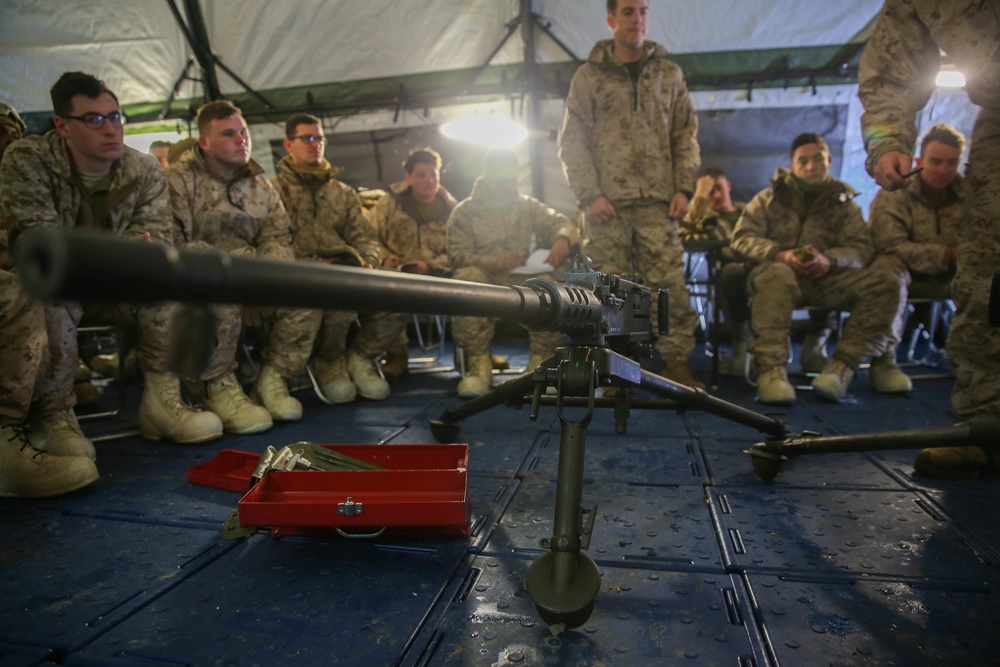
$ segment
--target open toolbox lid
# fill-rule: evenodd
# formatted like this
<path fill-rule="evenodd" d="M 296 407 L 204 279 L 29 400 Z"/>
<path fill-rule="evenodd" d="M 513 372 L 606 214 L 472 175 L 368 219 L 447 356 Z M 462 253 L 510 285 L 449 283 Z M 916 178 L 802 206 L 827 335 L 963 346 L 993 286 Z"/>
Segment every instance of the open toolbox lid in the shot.
<path fill-rule="evenodd" d="M 386 528 L 433 528 L 435 533 L 469 534 L 469 509 L 467 495 L 468 446 L 464 444 L 404 445 L 322 445 L 342 454 L 379 466 L 382 470 L 272 471 L 247 491 L 261 454 L 224 448 L 213 460 L 188 468 L 188 482 L 246 493 L 238 505 L 240 525 L 270 527 L 276 532 L 291 533 L 318 527 L 339 527 L 355 532 Z"/>

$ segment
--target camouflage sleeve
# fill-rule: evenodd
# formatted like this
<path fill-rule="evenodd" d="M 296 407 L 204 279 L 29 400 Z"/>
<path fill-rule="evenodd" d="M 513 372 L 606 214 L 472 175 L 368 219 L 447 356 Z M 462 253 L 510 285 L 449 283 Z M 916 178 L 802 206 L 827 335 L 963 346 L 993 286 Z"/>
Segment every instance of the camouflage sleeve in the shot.
<path fill-rule="evenodd" d="M 379 249 L 379 254 L 380 258 L 384 258 L 396 254 L 388 245 L 389 238 L 388 231 L 391 220 L 392 212 L 395 208 L 391 196 L 387 194 L 377 201 L 370 214 L 370 221 Z"/>
<path fill-rule="evenodd" d="M 171 212 L 173 218 L 172 233 L 174 246 L 183 247 L 190 243 L 194 237 L 194 219 L 192 207 L 193 200 L 192 185 L 186 177 L 190 176 L 189 172 L 180 165 L 169 167 L 165 172 Z"/>
<path fill-rule="evenodd" d="M 140 173 L 139 196 L 131 219 L 125 230 L 125 236 L 138 236 L 148 232 L 152 242 L 166 246 L 172 246 L 174 241 L 172 225 L 171 202 L 166 179 L 161 168 L 152 159 L 146 160 L 146 156 L 141 156 L 144 163 Z"/>
<path fill-rule="evenodd" d="M 875 253 L 896 256 L 911 270 L 929 274 L 935 274 L 947 271 L 949 267 L 947 260 L 947 246 L 942 243 L 920 243 L 911 241 L 912 227 L 909 211 L 899 204 L 906 200 L 882 189 L 876 196 L 872 204 L 869 219 Z"/>
<path fill-rule="evenodd" d="M 777 253 L 781 250 L 775 242 L 767 238 L 768 220 L 768 205 L 771 200 L 771 190 L 767 189 L 759 193 L 748 203 L 733 232 L 732 250 L 738 255 L 746 259 L 759 263 L 772 260 Z"/>
<path fill-rule="evenodd" d="M 591 83 L 586 73 L 588 66 L 584 65 L 579 68 L 572 79 L 569 92 L 566 101 L 562 124 L 558 140 L 558 153 L 568 182 L 579 202 L 585 208 L 603 194 L 600 186 L 591 143 L 594 136 L 594 116 Z"/>
<path fill-rule="evenodd" d="M 836 209 L 837 214 L 845 216 L 839 235 L 834 246 L 825 250 L 824 254 L 829 258 L 833 267 L 840 268 L 862 268 L 871 262 L 874 252 L 870 230 L 864 220 L 860 207 L 853 202 L 849 202 L 844 209 Z"/>
<path fill-rule="evenodd" d="M 261 177 L 258 182 L 266 187 L 261 188 L 262 193 L 266 200 L 269 213 L 261 227 L 255 240 L 258 256 L 291 260 L 296 258 L 292 244 L 291 223 L 277 190 Z"/>
<path fill-rule="evenodd" d="M 56 210 L 53 192 L 52 176 L 43 161 L 40 152 L 42 143 L 33 141 L 17 141 L 8 148 L 0 165 L 0 201 L 3 207 L 2 212 L 8 226 L 21 230 L 35 226 L 58 227 L 60 218 Z"/>
<path fill-rule="evenodd" d="M 918 19 L 909 0 L 886 0 L 873 32 L 859 63 L 859 97 L 865 109 L 861 119 L 863 136 L 868 154 L 866 166 L 869 173 L 873 173 L 874 165 L 888 152 L 897 150 L 912 155 L 917 137 L 915 118 L 918 111 L 925 106 L 934 90 L 934 76 L 940 66 L 939 49 L 930 38 L 926 28 Z"/>
<path fill-rule="evenodd" d="M 456 269 L 467 266 L 476 266 L 488 271 L 497 271 L 496 256 L 492 254 L 480 254 L 475 251 L 476 247 L 474 237 L 471 230 L 474 223 L 473 217 L 468 211 L 468 203 L 461 203 L 452 212 L 448 222 L 447 231 L 448 252 L 452 269 Z"/>
<path fill-rule="evenodd" d="M 701 163 L 700 148 L 697 138 L 698 124 L 698 117 L 687 88 L 686 82 L 678 67 L 678 79 L 673 88 L 674 93 L 671 105 L 671 147 L 673 175 L 674 179 L 673 192 L 693 192 Z"/>
<path fill-rule="evenodd" d="M 549 247 L 559 238 L 565 238 L 571 247 L 579 242 L 580 238 L 579 230 L 573 221 L 536 199 L 528 197 L 523 199 L 525 208 L 530 224 L 531 229 L 535 233 L 538 247 Z"/>
<path fill-rule="evenodd" d="M 375 267 L 379 267 L 381 263 L 380 256 L 381 256 L 380 245 L 372 225 L 364 211 L 359 197 L 356 192 L 350 189 L 347 194 L 350 202 L 342 235 L 347 244 L 354 248 L 364 259 Z"/>

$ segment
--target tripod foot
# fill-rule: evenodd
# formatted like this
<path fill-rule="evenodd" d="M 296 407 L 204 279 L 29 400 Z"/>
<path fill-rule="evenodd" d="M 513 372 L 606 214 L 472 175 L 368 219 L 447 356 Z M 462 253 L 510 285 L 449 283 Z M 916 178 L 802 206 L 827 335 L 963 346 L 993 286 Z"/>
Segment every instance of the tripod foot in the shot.
<path fill-rule="evenodd" d="M 457 442 L 461 431 L 461 423 L 446 422 L 441 420 L 431 420 L 430 425 L 431 433 L 438 442 L 444 444 Z"/>
<path fill-rule="evenodd" d="M 538 558 L 529 566 L 526 578 L 527 589 L 533 600 L 540 617 L 550 626 L 561 624 L 568 628 L 578 627 L 587 621 L 592 612 L 601 582 L 601 575 L 594 561 L 587 554 L 577 553 L 573 577 L 569 584 L 560 590 L 555 584 L 556 553 L 549 551 Z"/>
<path fill-rule="evenodd" d="M 756 446 L 746 451 L 750 456 L 754 472 L 762 481 L 773 481 L 780 471 L 784 461 L 784 457 L 776 454 L 759 449 Z"/>

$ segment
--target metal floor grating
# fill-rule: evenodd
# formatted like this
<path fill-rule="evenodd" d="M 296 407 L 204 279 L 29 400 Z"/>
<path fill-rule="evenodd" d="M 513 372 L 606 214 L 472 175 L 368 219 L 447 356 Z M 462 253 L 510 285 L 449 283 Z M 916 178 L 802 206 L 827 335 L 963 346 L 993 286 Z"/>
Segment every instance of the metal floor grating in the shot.
<path fill-rule="evenodd" d="M 455 372 L 410 375 L 389 400 L 328 407 L 303 390 L 306 420 L 259 434 L 188 447 L 130 437 L 97 443 L 101 481 L 68 497 L 39 501 L 0 500 L 0 665 L 407 665 L 725 665 L 743 667 L 830 665 L 1000 664 L 1000 541 L 997 479 L 940 483 L 913 475 L 913 451 L 801 456 L 787 463 L 771 484 L 756 479 L 744 450 L 758 439 L 752 430 L 703 413 L 633 411 L 628 433 L 618 436 L 608 415 L 601 412 L 588 432 L 582 505 L 597 507 L 589 553 L 602 573 L 601 589 L 589 622 L 556 636 L 537 616 L 523 578 L 551 527 L 559 436 L 559 423 L 550 407 L 533 423 L 525 410 L 497 407 L 466 420 L 459 440 L 470 446 L 468 488 L 474 518 L 470 537 L 272 538 L 266 530 L 241 540 L 224 540 L 218 532 L 240 494 L 186 483 L 186 470 L 227 448 L 257 451 L 294 442 L 411 444 L 433 442 L 427 422 L 455 403 Z M 810 429 L 831 434 L 951 424 L 948 380 L 921 380 L 910 397 L 879 396 L 860 372 L 848 403 L 829 406 L 807 391 L 783 415 L 795 430 Z M 139 388 L 132 385 L 122 415 L 84 424 L 90 434 L 134 427 Z M 723 378 L 714 395 L 763 412 L 742 379 Z M 523 347 L 501 348 L 523 366 Z M 699 356 L 699 375 L 708 376 L 708 360 Z"/>

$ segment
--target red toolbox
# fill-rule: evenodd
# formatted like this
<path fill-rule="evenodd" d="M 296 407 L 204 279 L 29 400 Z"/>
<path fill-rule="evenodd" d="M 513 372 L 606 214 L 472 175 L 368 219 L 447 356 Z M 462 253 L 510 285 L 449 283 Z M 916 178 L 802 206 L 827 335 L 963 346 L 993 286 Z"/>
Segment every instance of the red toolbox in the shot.
<path fill-rule="evenodd" d="M 275 533 L 307 532 L 320 527 L 338 527 L 343 534 L 365 534 L 386 529 L 425 533 L 469 535 L 469 510 L 467 496 L 468 445 L 462 444 L 431 445 L 322 445 L 342 454 L 379 466 L 383 470 L 274 471 L 267 474 L 245 494 L 238 504 L 240 524 L 246 527 L 271 527 Z M 231 490 L 246 491 L 261 454 L 224 448 L 213 460 L 188 469 L 189 482 Z"/>

